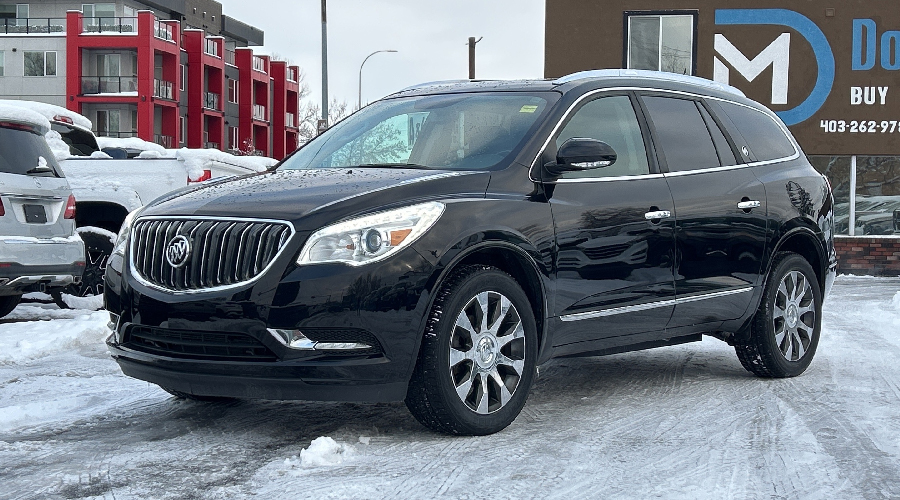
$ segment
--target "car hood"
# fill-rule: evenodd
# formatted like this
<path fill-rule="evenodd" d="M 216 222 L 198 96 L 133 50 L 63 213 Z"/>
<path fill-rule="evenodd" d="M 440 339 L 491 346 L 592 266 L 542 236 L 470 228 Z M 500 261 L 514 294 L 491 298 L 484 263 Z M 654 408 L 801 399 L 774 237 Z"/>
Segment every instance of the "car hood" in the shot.
<path fill-rule="evenodd" d="M 311 229 L 355 213 L 374 211 L 384 206 L 399 204 L 407 200 L 430 199 L 453 193 L 466 193 L 476 196 L 484 196 L 490 176 L 488 172 L 464 172 L 409 169 L 336 168 L 313 170 L 291 170 L 267 172 L 212 182 L 197 188 L 172 193 L 152 202 L 140 216 L 166 216 L 235 217 L 293 221 L 298 230 Z"/>

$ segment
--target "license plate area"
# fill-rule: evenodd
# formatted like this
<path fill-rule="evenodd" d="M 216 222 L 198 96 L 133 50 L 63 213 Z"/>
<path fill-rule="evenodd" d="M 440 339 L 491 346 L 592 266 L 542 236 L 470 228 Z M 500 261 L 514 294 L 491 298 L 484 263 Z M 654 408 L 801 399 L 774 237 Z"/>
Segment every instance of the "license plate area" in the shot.
<path fill-rule="evenodd" d="M 45 207 L 42 205 L 22 204 L 25 217 L 27 223 L 40 224 L 47 223 L 47 217 Z"/>

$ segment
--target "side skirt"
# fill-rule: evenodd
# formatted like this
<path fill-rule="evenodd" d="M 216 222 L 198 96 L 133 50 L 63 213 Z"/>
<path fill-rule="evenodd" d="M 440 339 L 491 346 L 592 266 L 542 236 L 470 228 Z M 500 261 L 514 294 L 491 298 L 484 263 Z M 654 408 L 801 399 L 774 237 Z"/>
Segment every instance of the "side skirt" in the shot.
<path fill-rule="evenodd" d="M 702 340 L 702 334 L 696 333 L 682 336 L 656 340 L 652 340 L 631 344 L 592 349 L 591 344 L 600 344 L 603 342 L 586 342 L 561 346 L 555 349 L 554 357 L 571 357 L 602 356 L 649 349 L 660 347 L 664 347 L 700 341 Z"/>

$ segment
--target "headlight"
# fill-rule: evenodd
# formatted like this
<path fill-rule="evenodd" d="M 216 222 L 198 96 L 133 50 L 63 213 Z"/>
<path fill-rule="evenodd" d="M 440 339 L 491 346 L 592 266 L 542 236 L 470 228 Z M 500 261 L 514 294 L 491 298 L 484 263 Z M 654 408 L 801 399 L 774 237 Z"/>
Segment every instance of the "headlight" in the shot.
<path fill-rule="evenodd" d="M 122 224 L 112 253 L 124 256 L 126 247 L 128 243 L 132 223 L 134 219 L 140 211 L 140 208 L 129 213 L 124 220 Z"/>
<path fill-rule="evenodd" d="M 330 262 L 341 262 L 356 266 L 382 260 L 411 244 L 430 229 L 444 211 L 444 204 L 437 202 L 429 202 L 366 216 L 328 226 L 317 231 L 310 236 L 300 253 L 297 263 L 301 265 L 306 264 Z"/>

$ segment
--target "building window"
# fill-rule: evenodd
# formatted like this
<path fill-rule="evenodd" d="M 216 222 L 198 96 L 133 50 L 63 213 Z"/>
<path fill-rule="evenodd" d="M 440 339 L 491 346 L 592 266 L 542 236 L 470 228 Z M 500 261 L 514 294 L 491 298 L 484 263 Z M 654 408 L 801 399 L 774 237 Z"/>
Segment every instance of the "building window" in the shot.
<path fill-rule="evenodd" d="M 670 13 L 657 15 L 650 13 L 625 12 L 627 31 L 626 36 L 625 67 L 629 69 L 662 71 L 687 75 L 695 74 L 695 60 L 694 56 L 696 39 L 696 12 Z"/>
<path fill-rule="evenodd" d="M 228 79 L 228 101 L 231 103 L 238 103 L 238 95 L 239 95 L 238 91 L 239 81 L 232 79 Z"/>
<path fill-rule="evenodd" d="M 27 26 L 27 20 L 29 17 L 29 4 L 16 4 L 16 26 Z"/>
<path fill-rule="evenodd" d="M 186 88 L 187 74 L 186 66 L 183 64 L 180 65 L 181 69 L 180 90 L 185 92 Z"/>
<path fill-rule="evenodd" d="M 132 109 L 131 112 L 131 129 L 135 136 L 137 132 L 138 128 L 138 113 L 137 109 Z"/>
<path fill-rule="evenodd" d="M 185 144 L 186 140 L 187 131 L 186 116 L 180 116 L 180 128 L 181 132 L 180 137 L 180 141 L 179 141 L 182 146 Z"/>
<path fill-rule="evenodd" d="M 24 51 L 24 76 L 56 76 L 57 72 L 56 61 L 57 52 L 53 51 L 41 52 L 43 51 Z"/>
<path fill-rule="evenodd" d="M 4 76 L 5 57 L 5 53 L 4 51 L 0 51 L 0 76 Z"/>
<path fill-rule="evenodd" d="M 119 110 L 97 110 L 96 131 L 96 135 L 103 137 L 118 137 L 120 128 L 120 114 Z"/>
<path fill-rule="evenodd" d="M 236 150 L 240 149 L 239 138 L 238 127 L 228 127 L 229 133 L 229 145 L 231 149 Z"/>

